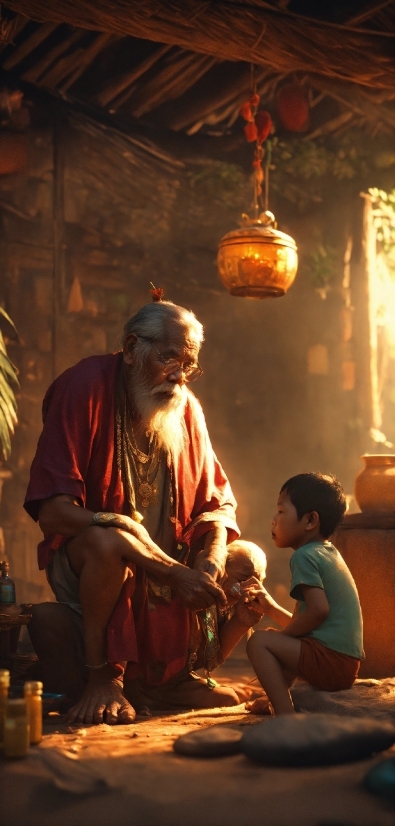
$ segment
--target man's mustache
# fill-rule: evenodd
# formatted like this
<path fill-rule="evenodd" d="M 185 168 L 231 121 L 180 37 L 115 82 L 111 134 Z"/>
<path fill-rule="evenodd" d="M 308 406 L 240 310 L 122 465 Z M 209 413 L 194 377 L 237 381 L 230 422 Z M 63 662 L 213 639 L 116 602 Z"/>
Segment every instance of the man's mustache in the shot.
<path fill-rule="evenodd" d="M 165 394 L 170 397 L 177 397 L 181 399 L 184 394 L 182 388 L 177 384 L 171 385 L 167 382 L 163 382 L 162 384 L 158 385 L 151 389 L 150 394 L 152 396 Z"/>

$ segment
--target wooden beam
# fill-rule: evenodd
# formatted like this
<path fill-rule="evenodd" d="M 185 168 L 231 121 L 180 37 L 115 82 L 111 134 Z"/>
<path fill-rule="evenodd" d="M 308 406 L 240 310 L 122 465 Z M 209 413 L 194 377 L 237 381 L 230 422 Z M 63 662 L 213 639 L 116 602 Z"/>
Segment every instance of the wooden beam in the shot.
<path fill-rule="evenodd" d="M 45 23 L 38 28 L 18 46 L 16 47 L 14 51 L 3 63 L 3 68 L 7 71 L 14 68 L 17 65 L 35 49 L 56 29 L 58 24 L 50 22 L 52 23 Z"/>
<path fill-rule="evenodd" d="M 37 62 L 32 67 L 22 74 L 23 79 L 32 82 L 38 82 L 40 78 L 59 57 L 76 43 L 77 41 L 86 36 L 86 31 L 79 29 L 72 32 L 69 36 L 48 52 Z"/>
<path fill-rule="evenodd" d="M 354 114 L 352 111 L 348 110 L 338 116 L 326 122 L 312 132 L 303 137 L 303 141 L 313 140 L 319 137 L 335 132 L 347 123 L 353 118 Z"/>
<path fill-rule="evenodd" d="M 130 71 L 107 83 L 103 90 L 96 95 L 95 102 L 102 106 L 106 106 L 118 97 L 122 92 L 131 87 L 133 83 L 145 73 L 171 49 L 172 45 L 165 45 L 157 49 L 136 67 Z"/>
<path fill-rule="evenodd" d="M 131 111 L 138 118 L 154 109 L 162 103 L 177 98 L 187 91 L 217 63 L 216 58 L 181 51 L 179 59 L 172 64 L 165 67 L 150 81 L 139 90 L 132 104 Z"/>
<path fill-rule="evenodd" d="M 67 124 L 64 107 L 56 100 L 53 105 L 53 235 L 53 289 L 52 348 L 52 366 L 53 378 L 57 376 L 58 363 L 57 359 L 59 324 L 59 317 L 64 307 L 66 295 L 66 272 L 65 257 L 66 249 L 65 240 L 64 193 L 66 130 Z"/>
<path fill-rule="evenodd" d="M 97 56 L 110 42 L 114 43 L 122 39 L 109 33 L 103 33 L 98 35 L 88 48 L 85 49 L 83 55 L 75 69 L 66 81 L 60 87 L 62 92 L 67 91 L 79 78 L 85 71 Z"/>
<path fill-rule="evenodd" d="M 226 64 L 221 67 L 223 75 L 214 86 L 207 86 L 200 95 L 194 95 L 193 99 L 184 102 L 177 113 L 172 117 L 168 125 L 173 130 L 180 131 L 201 120 L 218 109 L 226 106 L 234 101 L 236 107 L 242 94 L 248 94 L 250 89 L 251 77 L 250 69 L 244 68 L 244 64 L 230 66 Z M 259 69 L 255 76 L 258 87 L 258 91 L 261 95 L 260 85 L 268 76 L 268 71 Z"/>
<path fill-rule="evenodd" d="M 348 27 L 358 25 L 364 22 L 374 16 L 378 12 L 383 9 L 393 4 L 393 0 L 380 0 L 372 5 L 371 2 L 365 10 L 354 16 L 345 22 L 344 25 Z"/>

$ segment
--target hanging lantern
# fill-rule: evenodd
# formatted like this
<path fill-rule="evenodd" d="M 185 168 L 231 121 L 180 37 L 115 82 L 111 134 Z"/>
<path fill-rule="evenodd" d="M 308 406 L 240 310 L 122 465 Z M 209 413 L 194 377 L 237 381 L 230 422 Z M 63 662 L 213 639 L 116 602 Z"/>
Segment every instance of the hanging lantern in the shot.
<path fill-rule="evenodd" d="M 286 129 L 296 132 L 302 132 L 307 128 L 309 119 L 309 106 L 306 96 L 302 87 L 295 83 L 289 83 L 281 88 L 277 97 L 277 111 L 280 122 Z"/>
<path fill-rule="evenodd" d="M 294 240 L 288 235 L 276 229 L 276 223 L 273 214 L 266 210 L 256 219 L 250 219 L 248 215 L 243 215 L 241 228 L 230 232 L 220 240 L 218 256 L 218 267 L 221 280 L 232 296 L 261 298 L 278 297 L 285 294 L 295 279 L 298 263 L 297 248 Z"/>
<path fill-rule="evenodd" d="M 255 94 L 242 106 L 241 114 L 247 122 L 245 129 L 247 140 L 251 140 L 252 131 L 254 126 L 256 145 L 253 164 L 254 174 L 254 206 L 255 218 L 250 218 L 246 213 L 242 216 L 241 227 L 226 234 L 220 241 L 217 261 L 220 279 L 232 296 L 260 298 L 277 297 L 284 295 L 292 284 L 296 276 L 298 259 L 296 243 L 292 237 L 278 230 L 274 216 L 268 209 L 269 172 L 271 161 L 271 141 L 267 139 L 272 128 L 272 123 L 269 113 L 265 111 L 257 111 L 259 96 Z M 264 211 L 261 212 L 260 201 L 264 186 Z M 262 162 L 265 157 L 265 165 L 262 169 Z"/>

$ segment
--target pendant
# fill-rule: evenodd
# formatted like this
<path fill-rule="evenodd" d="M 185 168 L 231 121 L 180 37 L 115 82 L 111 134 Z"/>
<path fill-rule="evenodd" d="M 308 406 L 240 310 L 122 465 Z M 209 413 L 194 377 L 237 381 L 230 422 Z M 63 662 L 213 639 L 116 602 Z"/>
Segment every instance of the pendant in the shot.
<path fill-rule="evenodd" d="M 148 482 L 144 482 L 139 485 L 138 489 L 138 493 L 140 497 L 142 505 L 145 508 L 149 506 L 151 502 L 151 498 L 152 498 L 154 494 L 154 490 L 152 486 Z"/>

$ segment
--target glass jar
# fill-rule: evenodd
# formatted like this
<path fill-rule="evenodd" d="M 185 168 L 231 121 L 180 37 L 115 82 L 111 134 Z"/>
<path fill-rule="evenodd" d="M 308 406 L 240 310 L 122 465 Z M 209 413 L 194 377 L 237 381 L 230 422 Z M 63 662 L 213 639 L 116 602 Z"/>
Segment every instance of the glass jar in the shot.
<path fill-rule="evenodd" d="M 1 669 L 0 672 L 0 749 L 4 748 L 3 747 L 4 727 L 4 722 L 10 682 L 10 674 L 9 670 Z"/>
<path fill-rule="evenodd" d="M 42 738 L 42 721 L 43 717 L 42 712 L 42 699 L 43 683 L 39 681 L 29 681 L 24 683 L 24 695 L 26 702 L 30 728 L 30 744 L 35 745 L 41 742 Z"/>
<path fill-rule="evenodd" d="M 4 722 L 4 738 L 3 742 L 4 756 L 8 758 L 20 758 L 26 756 L 30 740 L 30 731 L 26 701 L 23 699 L 14 699 L 7 702 L 6 711 Z"/>

